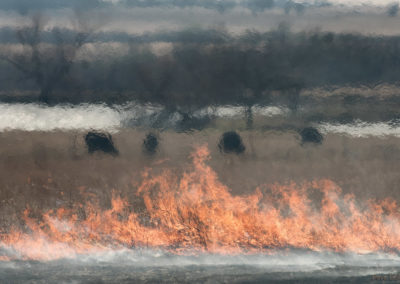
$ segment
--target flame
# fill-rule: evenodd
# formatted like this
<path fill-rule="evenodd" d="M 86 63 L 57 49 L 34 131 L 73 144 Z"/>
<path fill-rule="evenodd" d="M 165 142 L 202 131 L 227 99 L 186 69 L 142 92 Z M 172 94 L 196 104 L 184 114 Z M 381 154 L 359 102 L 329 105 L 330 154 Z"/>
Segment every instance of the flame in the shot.
<path fill-rule="evenodd" d="M 219 254 L 240 254 L 267 253 L 275 250 L 293 248 L 317 251 L 325 250 L 362 253 L 383 251 L 388 252 L 398 252 L 400 248 L 400 214 L 396 202 L 390 199 L 380 200 L 371 200 L 360 204 L 352 194 L 342 194 L 341 189 L 333 182 L 329 180 L 306 182 L 300 185 L 294 183 L 266 185 L 258 187 L 252 194 L 244 196 L 235 196 L 231 194 L 229 188 L 220 182 L 216 173 L 207 163 L 209 153 L 206 146 L 201 146 L 191 156 L 193 162 L 179 177 L 170 168 L 159 174 L 153 174 L 151 169 L 143 170 L 142 181 L 136 189 L 135 198 L 142 201 L 143 206 L 134 206 L 114 190 L 112 194 L 110 209 L 103 209 L 91 195 L 83 195 L 84 202 L 68 207 L 62 207 L 45 212 L 39 217 L 33 216 L 28 208 L 21 214 L 27 228 L 15 228 L 0 236 L 0 261 L 14 258 L 48 260 L 76 256 L 80 254 L 119 249 L 147 248 L 160 249 L 178 254 L 214 253 Z M 1 255 L 1 251 L 7 251 L 6 255 Z"/>

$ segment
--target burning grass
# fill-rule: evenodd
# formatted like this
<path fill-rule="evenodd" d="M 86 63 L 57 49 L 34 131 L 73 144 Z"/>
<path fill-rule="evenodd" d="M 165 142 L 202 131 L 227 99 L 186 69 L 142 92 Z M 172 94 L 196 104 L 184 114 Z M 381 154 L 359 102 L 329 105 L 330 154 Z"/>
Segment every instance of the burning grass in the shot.
<path fill-rule="evenodd" d="M 221 182 L 217 174 L 208 163 L 211 154 L 206 146 L 200 146 L 191 155 L 191 163 L 186 165 L 181 173 L 171 168 L 156 172 L 149 167 L 142 172 L 140 182 L 132 181 L 131 185 L 134 198 L 126 196 L 117 190 L 110 191 L 111 204 L 107 207 L 102 205 L 99 197 L 82 187 L 80 191 L 81 200 L 67 205 L 61 205 L 54 209 L 38 212 L 28 207 L 21 215 L 24 226 L 13 226 L 0 235 L 1 259 L 27 259 L 48 260 L 73 257 L 80 254 L 110 250 L 141 248 L 160 249 L 176 254 L 196 254 L 201 253 L 224 254 L 247 254 L 268 253 L 278 249 L 294 248 L 308 250 L 365 253 L 383 251 L 396 254 L 400 248 L 400 212 L 396 201 L 391 199 L 359 201 L 351 194 L 344 194 L 338 185 L 326 179 L 298 184 L 292 183 L 260 185 L 251 194 L 234 196 L 228 187 Z"/>

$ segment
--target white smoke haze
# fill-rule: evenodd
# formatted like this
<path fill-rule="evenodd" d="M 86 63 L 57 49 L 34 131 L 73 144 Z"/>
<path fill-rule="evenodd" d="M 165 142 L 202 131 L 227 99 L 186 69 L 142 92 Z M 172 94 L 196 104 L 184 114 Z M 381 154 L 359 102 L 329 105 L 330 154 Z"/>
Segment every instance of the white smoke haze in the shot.
<path fill-rule="evenodd" d="M 119 113 L 112 109 L 103 105 L 82 105 L 77 107 L 67 106 L 60 106 L 50 107 L 33 104 L 0 104 L 0 131 L 20 130 L 27 131 L 40 131 L 67 130 L 100 129 L 107 129 L 111 130 L 119 127 L 121 122 Z"/>
<path fill-rule="evenodd" d="M 149 126 L 154 118 L 162 112 L 164 108 L 160 106 L 133 104 L 112 107 L 101 104 L 96 105 L 86 104 L 77 106 L 67 105 L 60 105 L 51 107 L 37 104 L 6 104 L 4 103 L 0 105 L 0 131 L 20 130 L 25 131 L 86 130 L 94 129 L 99 130 L 115 131 L 134 122 L 135 126 L 140 123 Z M 194 113 L 194 116 L 201 117 L 208 115 L 230 118 L 237 116 L 238 117 L 243 114 L 243 107 L 229 106 L 224 106 L 213 108 L 205 108 Z M 265 116 L 269 116 L 284 115 L 287 110 L 277 107 L 255 107 L 255 113 Z M 171 127 L 183 117 L 176 113 L 170 115 L 171 123 Z"/>
<path fill-rule="evenodd" d="M 358 138 L 373 137 L 383 137 L 391 136 L 400 137 L 400 127 L 398 123 L 385 122 L 371 123 L 356 120 L 355 122 L 347 124 L 339 124 L 323 123 L 318 126 L 319 130 L 324 133 L 329 133 L 340 134 Z"/>
<path fill-rule="evenodd" d="M 226 255 L 215 255 L 201 254 L 194 256 L 181 256 L 168 254 L 162 251 L 142 250 L 138 251 L 132 250 L 121 250 L 119 251 L 110 251 L 79 256 L 75 261 L 86 263 L 106 262 L 113 263 L 140 266 L 172 266 L 177 265 L 181 266 L 198 265 L 208 265 L 212 266 L 219 265 L 236 265 L 259 266 L 270 272 L 301 271 L 313 271 L 340 266 L 369 267 L 395 267 L 400 265 L 400 257 L 396 255 L 380 253 L 362 255 L 349 253 L 317 252 L 298 252 L 294 251 L 282 252 L 273 252 L 269 255 L 238 255 L 234 256 Z"/>
<path fill-rule="evenodd" d="M 219 255 L 201 254 L 190 256 L 174 255 L 158 250 L 142 249 L 144 250 L 134 250 L 122 249 L 120 250 L 109 250 L 101 252 L 95 252 L 82 255 L 75 255 L 69 258 L 64 258 L 56 260 L 37 262 L 42 263 L 48 267 L 61 264 L 66 266 L 71 265 L 97 266 L 100 265 L 107 268 L 118 267 L 130 267 L 134 269 L 158 267 L 163 267 L 167 269 L 174 267 L 189 268 L 194 266 L 217 267 L 235 266 L 239 270 L 251 267 L 265 273 L 294 273 L 299 272 L 316 273 L 320 272 L 319 276 L 361 276 L 379 274 L 391 274 L 396 273 L 396 269 L 400 264 L 400 257 L 394 254 L 376 253 L 363 255 L 351 253 L 284 251 L 275 251 L 268 255 L 264 254 L 254 255 Z M 20 269 L 32 265 L 28 262 L 20 261 L 0 261 L 0 270 L 5 269 Z M 344 272 L 343 267 L 348 267 Z"/>
<path fill-rule="evenodd" d="M 195 114 L 203 115 L 207 114 L 210 115 L 214 115 L 220 117 L 231 118 L 236 117 L 243 116 L 244 108 L 240 106 L 222 106 L 220 107 L 210 108 L 206 108 L 199 111 Z M 268 117 L 286 115 L 289 111 L 286 107 L 271 106 L 265 107 L 257 105 L 253 107 L 253 112 L 258 115 Z"/>
<path fill-rule="evenodd" d="M 151 127 L 155 120 L 162 114 L 165 109 L 161 106 L 153 105 L 143 105 L 135 103 L 131 103 L 124 105 L 119 105 L 109 106 L 102 104 L 84 104 L 76 106 L 68 105 L 47 106 L 36 104 L 12 104 L 0 103 L 0 132 L 17 130 L 26 131 L 72 131 L 103 130 L 117 133 L 120 129 L 134 127 Z M 400 137 L 400 125 L 394 121 L 380 122 L 368 122 L 357 120 L 353 122 L 345 124 L 323 122 L 315 125 L 323 134 L 337 134 L 360 138 L 367 137 L 379 137 L 383 138 L 389 136 Z M 240 106 L 207 107 L 193 112 L 193 117 L 200 118 L 209 117 L 230 119 L 235 118 L 239 119 L 243 118 L 244 111 L 244 107 Z M 267 118 L 278 117 L 287 117 L 290 112 L 287 108 L 276 106 L 254 106 L 253 111 L 254 115 Z M 167 127 L 174 128 L 183 119 L 182 114 L 176 113 L 169 114 L 166 123 Z"/>

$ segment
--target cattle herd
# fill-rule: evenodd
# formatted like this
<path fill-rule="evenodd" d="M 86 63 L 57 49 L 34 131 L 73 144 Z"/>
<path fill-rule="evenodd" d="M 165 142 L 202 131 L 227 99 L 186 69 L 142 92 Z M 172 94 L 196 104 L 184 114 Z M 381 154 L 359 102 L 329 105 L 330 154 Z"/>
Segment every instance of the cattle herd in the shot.
<path fill-rule="evenodd" d="M 107 133 L 91 131 L 86 134 L 85 140 L 89 155 L 97 152 L 101 152 L 115 156 L 117 156 L 119 153 L 115 146 L 111 135 Z M 218 144 L 218 147 L 221 153 L 232 154 L 241 154 L 245 152 L 246 148 L 240 135 L 235 131 L 229 131 L 224 133 L 223 133 Z M 315 128 L 311 127 L 307 127 L 299 130 L 298 131 L 301 138 L 301 145 L 310 144 L 318 145 L 323 143 L 323 135 Z M 157 134 L 151 132 L 146 135 L 143 141 L 142 148 L 143 152 L 148 155 L 153 155 L 157 152 L 159 145 L 159 138 Z"/>

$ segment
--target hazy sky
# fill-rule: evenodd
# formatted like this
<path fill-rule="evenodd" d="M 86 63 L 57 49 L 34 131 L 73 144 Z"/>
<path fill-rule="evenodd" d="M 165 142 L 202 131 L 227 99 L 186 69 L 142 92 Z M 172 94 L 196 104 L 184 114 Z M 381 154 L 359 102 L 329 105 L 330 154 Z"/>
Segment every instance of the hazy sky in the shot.
<path fill-rule="evenodd" d="M 392 4 L 397 2 L 399 1 L 387 0 L 333 0 L 329 1 L 325 1 L 334 4 L 344 4 L 349 6 L 360 5 L 370 5 L 383 6 Z M 311 0 L 307 1 L 294 1 L 297 2 L 302 3 L 306 2 L 311 3 L 320 2 L 324 2 L 322 1 L 314 1 Z"/>
<path fill-rule="evenodd" d="M 177 0 L 156 0 L 149 2 L 138 0 L 94 0 L 90 1 L 66 0 L 38 0 L 34 6 L 33 1 L 21 0 L 1 0 L 0 5 L 0 27 L 11 26 L 20 26 L 29 23 L 29 15 L 35 7 L 39 7 L 39 11 L 47 16 L 47 28 L 58 26 L 73 28 L 75 24 L 71 20 L 74 16 L 74 11 L 78 11 L 86 24 L 95 27 L 97 31 L 125 32 L 131 34 L 138 34 L 190 28 L 223 28 L 231 32 L 240 33 L 249 30 L 268 31 L 283 23 L 295 31 L 309 31 L 318 30 L 338 32 L 392 35 L 397 34 L 400 23 L 396 6 L 389 14 L 389 7 L 393 7 L 395 2 L 391 0 L 371 0 L 293 1 L 289 5 L 287 0 L 275 0 L 275 5 L 271 7 L 258 8 L 266 2 L 253 0 L 242 0 L 218 1 L 206 0 L 202 1 L 194 0 L 189 1 Z M 218 4 L 227 8 L 220 11 Z M 297 7 L 294 2 L 304 4 Z M 126 1 L 130 1 L 127 7 Z"/>

